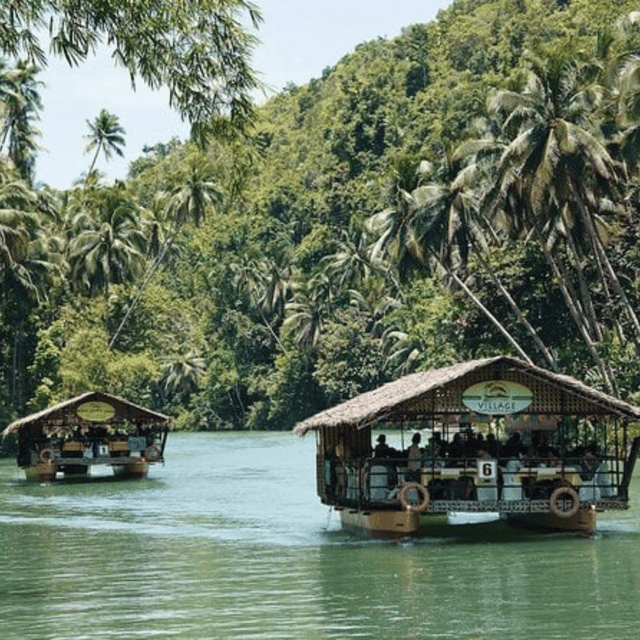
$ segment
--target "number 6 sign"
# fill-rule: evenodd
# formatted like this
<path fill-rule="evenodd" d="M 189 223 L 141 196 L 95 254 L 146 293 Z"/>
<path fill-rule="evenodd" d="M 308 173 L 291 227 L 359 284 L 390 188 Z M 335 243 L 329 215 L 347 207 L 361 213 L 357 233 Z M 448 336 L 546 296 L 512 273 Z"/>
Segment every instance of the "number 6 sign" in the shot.
<path fill-rule="evenodd" d="M 477 462 L 477 473 L 479 478 L 485 480 L 495 480 L 497 476 L 497 461 L 493 459 L 479 459 Z"/>

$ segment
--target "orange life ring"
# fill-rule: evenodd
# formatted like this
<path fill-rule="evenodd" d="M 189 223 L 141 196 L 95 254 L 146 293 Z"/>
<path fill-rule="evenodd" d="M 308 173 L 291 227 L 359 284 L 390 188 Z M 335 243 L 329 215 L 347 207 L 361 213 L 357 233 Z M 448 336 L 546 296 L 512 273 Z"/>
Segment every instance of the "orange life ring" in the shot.
<path fill-rule="evenodd" d="M 161 457 L 161 449 L 157 445 L 153 444 L 148 446 L 144 453 L 144 458 L 149 462 L 154 462 L 158 461 Z"/>
<path fill-rule="evenodd" d="M 41 450 L 38 455 L 39 461 L 43 463 L 49 464 L 53 463 L 55 457 L 55 453 L 53 448 L 47 447 Z"/>
<path fill-rule="evenodd" d="M 580 507 L 580 501 L 579 496 L 575 489 L 571 486 L 565 485 L 561 485 L 554 489 L 549 499 L 550 507 L 551 512 L 555 515 L 562 518 L 567 518 L 571 517 L 577 513 Z M 570 508 L 566 509 L 564 504 L 567 500 L 571 500 L 572 504 Z"/>
<path fill-rule="evenodd" d="M 425 486 L 418 482 L 406 482 L 400 489 L 398 495 L 398 499 L 402 507 L 408 511 L 413 511 L 422 512 L 426 510 L 430 501 L 430 497 L 428 489 Z M 409 500 L 409 493 L 412 491 L 418 492 L 419 500 L 417 503 Z"/>

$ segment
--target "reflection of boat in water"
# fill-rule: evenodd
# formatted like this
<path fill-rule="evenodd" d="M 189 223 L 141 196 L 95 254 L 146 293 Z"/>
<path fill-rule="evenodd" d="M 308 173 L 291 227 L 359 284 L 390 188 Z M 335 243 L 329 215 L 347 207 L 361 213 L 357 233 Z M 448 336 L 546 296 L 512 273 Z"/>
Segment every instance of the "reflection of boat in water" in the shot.
<path fill-rule="evenodd" d="M 431 517 L 450 513 L 497 513 L 520 526 L 589 533 L 595 529 L 597 512 L 629 508 L 628 489 L 640 443 L 640 438 L 629 441 L 628 422 L 640 422 L 640 409 L 591 388 L 570 377 L 556 374 L 508 356 L 469 361 L 441 369 L 413 374 L 356 397 L 297 424 L 293 430 L 298 436 L 314 430 L 317 435 L 317 490 L 322 502 L 339 511 L 343 525 L 383 535 L 416 535 Z M 430 438 L 426 444 L 414 438 L 414 453 L 371 444 L 373 428 L 410 428 Z"/>
<path fill-rule="evenodd" d="M 163 460 L 169 421 L 168 417 L 115 396 L 99 392 L 89 392 L 13 422 L 3 432 L 4 438 L 13 433 L 18 433 L 18 465 L 25 470 L 27 479 L 41 481 L 53 481 L 59 473 L 65 476 L 86 476 L 92 467 L 99 465 L 110 465 L 116 475 L 132 478 L 141 478 L 147 475 L 150 464 Z"/>

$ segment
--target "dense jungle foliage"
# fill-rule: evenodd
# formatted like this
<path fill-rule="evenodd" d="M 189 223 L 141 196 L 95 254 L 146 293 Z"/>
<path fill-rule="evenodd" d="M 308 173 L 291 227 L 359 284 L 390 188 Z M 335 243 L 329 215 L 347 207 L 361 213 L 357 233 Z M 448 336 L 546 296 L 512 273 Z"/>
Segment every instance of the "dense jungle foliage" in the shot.
<path fill-rule="evenodd" d="M 14 418 L 90 389 L 105 390 L 174 416 L 175 429 L 286 429 L 312 413 L 406 373 L 505 352 L 577 378 L 629 401 L 640 401 L 639 245 L 640 15 L 634 2 L 611 0 L 457 0 L 431 23 L 407 26 L 397 39 L 368 41 L 304 86 L 292 85 L 257 109 L 252 129 L 202 144 L 179 140 L 160 141 L 131 163 L 127 181 L 107 185 L 92 166 L 76 188 L 61 193 L 31 182 L 37 154 L 33 131 L 39 109 L 37 68 L 25 62 L 0 67 L 1 149 L 6 155 L 0 166 L 0 428 Z M 94 153 L 120 151 L 124 134 L 115 115 L 103 111 L 89 129 Z"/>

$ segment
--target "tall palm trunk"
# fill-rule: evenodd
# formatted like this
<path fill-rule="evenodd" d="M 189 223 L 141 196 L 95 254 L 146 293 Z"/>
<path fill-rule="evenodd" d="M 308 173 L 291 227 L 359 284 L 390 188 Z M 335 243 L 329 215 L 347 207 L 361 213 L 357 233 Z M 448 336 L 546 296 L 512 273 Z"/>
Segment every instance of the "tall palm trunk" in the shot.
<path fill-rule="evenodd" d="M 602 331 L 600 326 L 586 279 L 583 270 L 584 257 L 578 249 L 570 233 L 567 236 L 567 243 L 573 255 L 575 264 L 575 269 L 578 279 L 578 289 L 580 296 L 582 309 L 585 318 L 588 323 L 590 332 L 598 342 L 602 340 Z"/>
<path fill-rule="evenodd" d="M 99 145 L 96 145 L 96 150 L 89 168 L 84 183 L 85 188 L 89 177 L 92 173 L 94 169 L 99 154 L 101 150 L 101 144 L 97 144 Z"/>
<path fill-rule="evenodd" d="M 590 334 L 584 319 L 584 314 L 580 308 L 580 304 L 577 297 L 573 291 L 566 273 L 560 262 L 556 261 L 545 241 L 538 226 L 534 224 L 534 231 L 539 241 L 546 259 L 551 268 L 560 288 L 568 309 L 576 325 L 584 343 L 601 375 L 607 390 L 612 395 L 619 396 L 619 394 L 611 368 L 601 357 L 596 348 L 596 343 Z"/>
<path fill-rule="evenodd" d="M 445 271 L 450 278 L 458 285 L 469 299 L 478 309 L 496 328 L 500 332 L 523 359 L 530 364 L 534 364 L 532 360 L 511 334 L 504 326 L 477 297 L 452 269 L 440 260 L 435 251 L 431 249 L 430 252 L 432 256 Z"/>
<path fill-rule="evenodd" d="M 601 239 L 594 224 L 591 216 L 584 206 L 579 207 L 583 219 L 588 228 L 598 267 L 603 284 L 608 280 L 615 292 L 631 325 L 634 337 L 634 342 L 638 353 L 640 353 L 640 322 L 610 262 L 607 255 Z"/>
<path fill-rule="evenodd" d="M 175 237 L 175 233 L 166 239 L 153 261 L 142 278 L 141 282 L 135 295 L 124 316 L 113 335 L 109 343 L 109 348 L 113 348 L 117 342 L 120 335 L 131 315 L 137 305 L 142 294 L 161 264 Z"/>
<path fill-rule="evenodd" d="M 475 254 L 479 260 L 481 265 L 490 276 L 499 292 L 511 308 L 520 323 L 527 331 L 544 357 L 547 363 L 553 371 L 559 371 L 559 369 L 557 361 L 540 337 L 538 333 L 528 320 L 516 302 L 498 277 L 493 269 L 485 259 L 480 249 L 476 248 Z"/>

